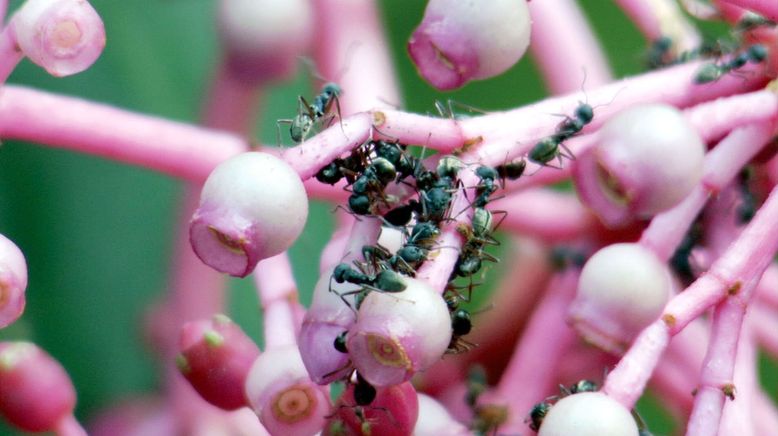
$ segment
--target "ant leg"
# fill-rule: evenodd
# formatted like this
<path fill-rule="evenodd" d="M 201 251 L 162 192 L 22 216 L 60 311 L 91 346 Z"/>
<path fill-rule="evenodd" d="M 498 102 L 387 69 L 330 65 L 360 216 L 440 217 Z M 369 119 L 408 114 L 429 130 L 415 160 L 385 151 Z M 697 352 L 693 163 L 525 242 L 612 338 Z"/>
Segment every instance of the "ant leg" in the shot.
<path fill-rule="evenodd" d="M 337 205 L 331 212 L 331 213 L 335 213 L 338 209 L 342 210 L 351 215 L 358 221 L 362 221 L 359 215 L 356 214 L 347 208 L 341 205 Z"/>

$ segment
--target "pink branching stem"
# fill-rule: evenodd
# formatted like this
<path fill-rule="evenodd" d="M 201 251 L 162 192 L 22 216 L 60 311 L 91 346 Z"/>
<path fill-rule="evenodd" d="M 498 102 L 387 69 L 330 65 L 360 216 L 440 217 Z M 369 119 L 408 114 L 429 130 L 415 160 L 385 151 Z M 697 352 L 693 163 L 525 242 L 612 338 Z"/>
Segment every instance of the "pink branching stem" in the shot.
<path fill-rule="evenodd" d="M 693 413 L 686 435 L 697 435 L 736 434 L 746 436 L 766 434 L 774 434 L 775 430 L 762 433 L 756 430 L 755 418 L 756 400 L 758 396 L 762 391 L 759 385 L 757 373 L 757 351 L 749 321 L 747 318 L 740 332 L 740 338 L 735 337 L 736 350 L 732 350 L 735 354 L 728 356 L 728 360 L 734 360 L 734 383 L 736 390 L 733 401 L 726 401 L 723 405 L 720 422 L 713 415 L 710 419 L 714 422 L 701 422 L 699 433 L 692 429 L 692 424 L 696 421 Z"/>
<path fill-rule="evenodd" d="M 757 13 L 768 19 L 775 21 L 778 21 L 778 3 L 772 0 L 718 0 L 724 3 L 728 3 Z"/>
<path fill-rule="evenodd" d="M 26 140 L 95 155 L 156 170 L 174 176 L 193 181 L 203 181 L 217 164 L 247 149 L 247 144 L 239 137 L 231 134 L 114 108 L 108 105 L 90 102 L 76 98 L 57 95 L 6 84 L 0 97 L 0 138 Z"/>
<path fill-rule="evenodd" d="M 0 84 L 4 83 L 24 56 L 22 52 L 18 48 L 12 31 L 9 27 L 5 27 L 0 33 Z M 1 9 L 8 4 L 4 2 L 0 6 Z M 4 17 L 3 13 L 0 17 Z"/>
<path fill-rule="evenodd" d="M 6 16 L 8 9 L 8 0 L 0 0 L 0 23 L 4 23 L 6 18 Z"/>
<path fill-rule="evenodd" d="M 715 195 L 724 188 L 765 144 L 772 136 L 774 130 L 773 123 L 764 123 L 738 128 L 731 133 L 706 155 L 704 165 L 704 172 L 701 182 L 681 203 L 671 209 L 656 216 L 641 236 L 640 243 L 652 251 L 664 262 L 668 260 L 681 242 L 689 227 L 707 201 L 710 195 Z"/>
<path fill-rule="evenodd" d="M 59 421 L 54 431 L 56 436 L 87 436 L 87 432 L 76 419 L 73 415 L 68 415 L 68 416 Z"/>
<path fill-rule="evenodd" d="M 565 317 L 569 304 L 573 297 L 580 273 L 578 269 L 570 269 L 553 276 L 549 283 L 543 296 L 533 312 L 523 333 L 515 348 L 510 361 L 497 387 L 497 392 L 506 402 L 510 410 L 509 421 L 500 431 L 510 433 L 523 432 L 524 428 L 523 422 L 533 405 L 554 392 L 554 384 L 556 373 L 553 369 L 557 362 L 563 357 L 565 350 L 574 343 L 576 336 L 572 329 L 565 323 L 561 321 Z"/>
<path fill-rule="evenodd" d="M 762 276 L 757 289 L 757 297 L 761 303 L 773 310 L 778 310 L 778 264 L 773 263 L 767 268 Z"/>
<path fill-rule="evenodd" d="M 349 263 L 355 260 L 362 258 L 362 249 L 364 245 L 374 245 L 377 240 L 381 230 L 381 222 L 376 219 L 369 219 L 361 218 L 352 225 L 349 238 L 341 257 L 341 262 Z"/>
<path fill-rule="evenodd" d="M 263 312 L 265 346 L 266 350 L 296 344 L 296 338 L 297 324 L 295 318 L 294 308 L 297 301 L 297 287 L 293 274 L 290 261 L 286 252 L 261 261 L 253 274 Z"/>
<path fill-rule="evenodd" d="M 385 38 L 375 0 L 317 0 L 313 2 L 316 10 L 317 24 L 324 30 L 317 33 L 315 40 L 315 58 L 317 66 L 327 79 L 343 84 L 343 93 L 340 99 L 341 109 L 345 115 L 374 108 L 389 108 L 400 104 L 400 96 L 387 42 Z"/>
<path fill-rule="evenodd" d="M 530 49 L 552 94 L 559 94 L 577 91 L 582 87 L 584 78 L 589 86 L 601 86 L 613 80 L 606 58 L 600 45 L 581 10 L 574 0 L 547 0 L 528 3 L 533 24 Z"/>
<path fill-rule="evenodd" d="M 630 408 L 634 405 L 662 354 L 667 347 L 671 336 L 682 330 L 687 324 L 728 295 L 740 294 L 744 284 L 759 277 L 770 263 L 773 255 L 778 248 L 778 229 L 774 224 L 778 218 L 778 189 L 774 189 L 754 218 L 720 258 L 713 264 L 708 272 L 698 279 L 684 291 L 671 299 L 662 316 L 643 331 L 616 367 L 609 375 L 603 388 L 604 392 Z M 744 294 L 738 297 L 746 301 L 749 296 Z"/>
<path fill-rule="evenodd" d="M 595 130 L 614 115 L 626 108 L 642 103 L 661 102 L 684 108 L 712 99 L 755 89 L 767 81 L 752 68 L 746 74 L 749 78 L 726 76 L 711 84 L 697 85 L 693 83 L 693 78 L 701 64 L 694 62 L 632 77 L 591 90 L 548 99 L 505 112 L 497 112 L 458 121 L 464 138 L 484 138 L 484 144 L 477 149 L 477 156 L 483 159 L 490 159 L 498 163 L 524 154 L 541 138 L 553 133 L 560 119 L 556 114 L 570 114 L 582 102 L 586 101 L 596 108 L 594 119 L 583 131 L 587 132 Z"/>
<path fill-rule="evenodd" d="M 247 134 L 251 132 L 253 127 L 253 122 L 256 116 L 255 104 L 260 98 L 259 94 L 260 88 L 254 84 L 249 84 L 230 73 L 230 69 L 222 63 L 219 67 L 212 80 L 209 98 L 211 104 L 205 105 L 203 119 L 207 120 L 207 126 L 222 129 L 241 134 Z"/>
<path fill-rule="evenodd" d="M 340 258 L 346 250 L 346 245 L 348 241 L 351 229 L 355 221 L 352 219 L 339 218 L 336 228 L 328 242 L 321 253 L 319 270 L 321 274 L 340 263 Z M 338 213 L 336 216 L 348 215 L 344 213 Z"/>
<path fill-rule="evenodd" d="M 698 47 L 701 41 L 699 34 L 692 24 L 688 22 L 675 1 L 671 0 L 616 0 L 618 4 L 632 20 L 648 40 L 652 41 L 664 36 L 670 37 L 673 41 L 674 49 L 678 53 Z"/>
<path fill-rule="evenodd" d="M 501 223 L 500 229 L 533 236 L 548 242 L 555 242 L 568 241 L 579 237 L 591 232 L 595 223 L 595 219 L 573 194 L 553 190 L 546 188 L 534 188 L 511 194 L 504 198 L 490 202 L 490 209 L 494 211 L 503 211 L 507 213 Z"/>
<path fill-rule="evenodd" d="M 716 306 L 713 314 L 711 338 L 699 378 L 699 385 L 694 401 L 694 405 L 687 429 L 687 434 L 694 435 L 714 435 L 718 433 L 722 410 L 727 397 L 740 399 L 746 402 L 752 392 L 743 392 L 742 386 L 735 392 L 735 384 L 733 378 L 735 370 L 735 356 L 744 350 L 738 350 L 742 327 L 748 301 L 742 301 L 736 296 L 724 300 Z M 741 290 L 741 295 L 750 295 L 758 280 L 751 280 Z"/>

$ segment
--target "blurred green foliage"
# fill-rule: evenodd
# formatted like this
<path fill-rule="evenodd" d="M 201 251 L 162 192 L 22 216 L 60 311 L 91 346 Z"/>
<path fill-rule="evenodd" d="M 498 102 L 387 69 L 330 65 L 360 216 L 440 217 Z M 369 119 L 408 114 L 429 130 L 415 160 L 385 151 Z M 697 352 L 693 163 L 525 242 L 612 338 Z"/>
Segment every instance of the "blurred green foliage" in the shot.
<path fill-rule="evenodd" d="M 176 206 L 182 187 L 179 182 L 150 171 L 56 149 L 9 141 L 0 148 L 0 231 L 15 241 L 25 253 L 29 266 L 28 306 L 22 321 L 0 333 L 0 340 L 31 338 L 62 362 L 70 373 L 79 391 L 78 415 L 84 419 L 123 396 L 154 390 L 160 383 L 153 356 L 143 344 L 140 325 L 145 309 L 165 291 L 171 246 L 175 232 Z M 213 18 L 214 0 L 156 0 L 134 1 L 91 0 L 105 22 L 108 43 L 100 60 L 85 73 L 60 80 L 24 60 L 8 82 L 80 97 L 162 117 L 197 122 L 202 100 L 219 56 Z M 543 85 L 528 57 L 507 73 L 488 81 L 473 83 L 456 92 L 441 95 L 419 79 L 404 49 L 408 37 L 421 18 L 425 2 L 417 0 L 382 0 L 381 5 L 407 109 L 432 114 L 434 101 L 451 99 L 487 110 L 510 108 L 543 98 Z M 617 76 L 640 72 L 642 39 L 612 2 L 582 1 L 610 58 Z M 318 256 L 332 229 L 331 205 L 315 204 L 305 232 L 290 252 L 304 303 L 309 301 L 318 268 Z M 266 95 L 256 127 L 261 140 L 275 143 L 275 120 L 295 113 L 297 94 L 311 94 L 303 73 L 294 82 L 278 86 Z M 259 341 L 260 325 L 256 299 L 250 280 L 231 280 L 231 314 Z M 649 412 L 651 421 L 664 420 Z M 12 10 L 21 2 L 11 1 Z M 0 426 L 2 435 L 11 432 Z M 666 425 L 659 432 L 671 431 Z"/>

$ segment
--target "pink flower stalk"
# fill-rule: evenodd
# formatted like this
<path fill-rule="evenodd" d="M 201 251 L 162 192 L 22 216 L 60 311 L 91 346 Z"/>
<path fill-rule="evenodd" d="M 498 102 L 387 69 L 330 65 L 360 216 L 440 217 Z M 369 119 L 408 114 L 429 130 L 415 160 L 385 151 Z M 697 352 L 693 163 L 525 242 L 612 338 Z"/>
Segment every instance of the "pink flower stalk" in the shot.
<path fill-rule="evenodd" d="M 768 19 L 775 21 L 778 21 L 778 6 L 770 0 L 719 0 L 723 3 L 726 3 L 752 11 L 761 15 Z"/>
<path fill-rule="evenodd" d="M 401 383 L 409 379 L 414 373 L 425 370 L 441 358 L 448 346 L 451 338 L 451 319 L 445 302 L 437 291 L 433 290 L 426 282 L 411 278 L 404 278 L 405 290 L 398 292 L 371 291 L 362 302 L 357 315 L 357 322 L 349 331 L 347 344 L 350 357 L 354 365 L 364 379 L 374 386 L 388 386 Z"/>
<path fill-rule="evenodd" d="M 618 402 L 602 393 L 596 392 L 583 392 L 565 397 L 554 404 L 543 420 L 538 436 L 566 436 L 574 434 L 580 436 L 638 436 L 638 427 L 628 409 Z"/>
<path fill-rule="evenodd" d="M 416 391 L 410 382 L 405 382 L 400 384 L 388 387 L 376 389 L 375 398 L 366 406 L 359 405 L 355 398 L 355 384 L 350 384 L 340 398 L 334 408 L 334 413 L 325 429 L 325 433 L 332 436 L 350 434 L 362 436 L 383 435 L 409 436 L 415 432 L 417 421 L 420 416 L 420 403 Z"/>
<path fill-rule="evenodd" d="M 69 377 L 62 366 L 48 354 L 37 346 L 28 342 L 0 342 L 0 413 L 14 425 L 26 431 L 34 432 L 55 431 L 63 426 L 68 427 L 72 426 L 72 416 L 76 400 L 75 389 Z"/>
<path fill-rule="evenodd" d="M 259 350 L 252 340 L 234 323 L 224 315 L 216 315 L 210 319 L 187 323 L 182 328 L 179 343 L 181 351 L 176 360 L 179 370 L 205 400 L 225 410 L 234 410 L 247 405 L 244 388 L 249 369 L 259 355 Z"/>
<path fill-rule="evenodd" d="M 12 17 L 10 23 L 19 48 L 31 61 L 44 68 L 51 74 L 58 77 L 71 75 L 83 71 L 92 65 L 100 55 L 105 45 L 105 33 L 102 20 L 97 13 L 86 0 L 27 0 L 24 4 Z"/>
<path fill-rule="evenodd" d="M 190 229 L 190 241 L 195 252 L 202 261 L 217 270 L 239 277 L 244 277 L 252 272 L 259 261 L 284 251 L 294 242 L 301 232 L 307 219 L 308 205 L 304 188 L 297 173 L 281 160 L 269 154 L 257 152 L 250 152 L 235 157 L 219 165 L 207 179 L 201 194 L 200 206 L 192 218 Z"/>
<path fill-rule="evenodd" d="M 531 22 L 526 2 L 522 0 L 495 0 L 484 4 L 451 0 L 431 0 L 427 5 L 422 22 L 408 41 L 408 51 L 422 77 L 435 87 L 443 91 L 458 88 L 469 81 L 489 78 L 503 73 L 520 59 L 529 45 Z"/>
<path fill-rule="evenodd" d="M 231 74 L 248 82 L 254 82 L 285 77 L 294 71 L 298 57 L 308 49 L 313 33 L 313 12 L 309 0 L 294 0 L 281 2 L 270 0 L 220 0 L 218 7 L 218 28 L 226 56 L 226 65 Z"/>
<path fill-rule="evenodd" d="M 0 328 L 3 328 L 15 322 L 22 314 L 26 303 L 25 292 L 27 285 L 27 268 L 24 256 L 20 249 L 10 240 L 4 236 L 0 234 Z"/>
<path fill-rule="evenodd" d="M 271 435 L 314 435 L 322 429 L 330 407 L 329 396 L 326 389 L 314 384 L 308 376 L 297 349 L 294 345 L 266 350 L 254 363 L 249 373 L 245 388 L 249 403 L 263 425 Z"/>
<path fill-rule="evenodd" d="M 691 191 L 701 177 L 705 147 L 697 134 L 688 124 L 677 109 L 666 105 L 646 105 L 627 110 L 608 121 L 599 132 L 599 144 L 579 157 L 573 171 L 578 193 L 608 227 L 623 226 L 635 218 L 646 218 L 674 206 Z"/>

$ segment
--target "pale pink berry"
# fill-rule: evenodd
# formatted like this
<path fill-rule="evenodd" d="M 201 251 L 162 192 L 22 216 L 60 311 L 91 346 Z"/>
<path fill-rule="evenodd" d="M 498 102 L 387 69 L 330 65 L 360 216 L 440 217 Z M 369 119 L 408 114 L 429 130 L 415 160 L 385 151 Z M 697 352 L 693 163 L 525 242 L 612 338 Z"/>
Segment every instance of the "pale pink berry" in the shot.
<path fill-rule="evenodd" d="M 448 90 L 460 87 L 471 80 L 490 78 L 504 72 L 520 59 L 529 45 L 531 22 L 526 0 L 493 0 L 480 2 L 455 0 L 429 0 L 421 23 L 413 33 L 408 43 L 408 51 L 422 77 L 435 87 L 442 90 Z"/>
<path fill-rule="evenodd" d="M 20 249 L 10 240 L 4 236 L 0 234 L 0 328 L 6 327 L 17 320 L 23 313 L 26 301 L 25 294 L 27 283 L 27 268 L 24 256 Z"/>
<path fill-rule="evenodd" d="M 357 322 L 348 333 L 348 348 L 351 359 L 360 374 L 371 384 L 377 386 L 387 386 L 401 383 L 407 380 L 415 373 L 426 369 L 439 360 L 449 345 L 452 333 L 451 320 L 447 306 L 442 297 L 425 282 L 411 278 L 403 278 L 407 288 L 401 292 L 390 292 L 371 291 L 361 304 L 357 318 Z"/>
<path fill-rule="evenodd" d="M 227 55 L 226 62 L 232 73 L 249 80 L 264 80 L 283 77 L 293 72 L 297 59 L 306 52 L 315 28 L 311 3 L 306 0 L 221 0 L 218 9 L 218 30 Z"/>
<path fill-rule="evenodd" d="M 65 370 L 60 364 L 44 351 L 34 344 L 27 342 L 2 342 L 0 346 L 0 413 L 14 425 L 26 431 L 37 432 L 54 430 L 61 421 L 72 415 L 76 400 L 75 388 Z"/>
<path fill-rule="evenodd" d="M 670 296 L 671 278 L 668 268 L 650 251 L 640 245 L 632 243 L 621 243 L 608 246 L 600 250 L 591 257 L 583 267 L 576 296 L 570 308 L 570 318 L 574 326 L 585 339 L 606 350 L 614 352 L 621 352 L 641 330 L 659 317 Z"/>
<path fill-rule="evenodd" d="M 314 289 L 312 303 L 303 320 L 302 326 L 298 340 L 301 357 L 310 376 L 313 381 L 320 384 L 327 384 L 346 377 L 352 370 L 348 353 L 344 353 L 336 349 L 334 344 L 338 336 L 348 331 L 356 321 L 356 315 L 353 297 L 347 295 L 345 302 L 339 295 L 345 293 L 360 290 L 360 286 L 348 282 L 338 283 L 332 279 L 333 268 L 329 268 L 321 276 Z"/>
<path fill-rule="evenodd" d="M 466 427 L 454 419 L 448 411 L 436 400 L 424 394 L 418 394 L 419 408 L 419 418 L 416 423 L 413 434 L 416 436 L 433 436 L 442 435 L 461 436 L 470 435 L 471 433 Z"/>
<path fill-rule="evenodd" d="M 102 52 L 106 41 L 103 23 L 98 14 L 86 0 L 27 0 L 11 19 L 10 24 L 18 46 L 26 57 L 55 76 L 68 76 L 85 70 L 95 62 Z"/>
<path fill-rule="evenodd" d="M 556 402 L 543 420 L 538 436 L 638 436 L 638 427 L 629 410 L 615 400 L 600 392 L 584 392 L 564 397 Z"/>
<path fill-rule="evenodd" d="M 225 410 L 234 410 L 247 405 L 244 387 L 249 370 L 259 354 L 259 350 L 255 343 L 247 336 L 239 326 L 223 315 L 215 315 L 212 319 L 189 322 L 182 327 L 179 342 L 181 353 L 177 356 L 176 363 L 182 374 L 206 401 Z"/>
<path fill-rule="evenodd" d="M 308 201 L 303 184 L 295 171 L 281 159 L 266 153 L 248 152 L 234 157 L 218 165 L 209 176 L 202 190 L 199 207 L 194 214 L 190 226 L 190 241 L 195 252 L 202 261 L 217 270 L 234 276 L 243 277 L 251 273 L 260 260 L 276 255 L 288 249 L 302 232 L 308 213 Z"/>
<path fill-rule="evenodd" d="M 597 144 L 579 156 L 572 168 L 577 191 L 582 199 L 600 218 L 605 225 L 611 227 L 625 226 L 635 218 L 647 218 L 675 206 L 696 186 L 702 176 L 705 147 L 700 137 L 677 108 L 663 104 L 648 104 L 627 109 L 609 120 L 600 130 Z"/>
<path fill-rule="evenodd" d="M 255 361 L 249 373 L 245 389 L 251 406 L 268 432 L 273 435 L 314 435 L 324 427 L 326 417 L 330 412 L 329 396 L 326 390 L 312 382 L 308 376 L 298 351 L 294 345 L 267 350 Z"/>

